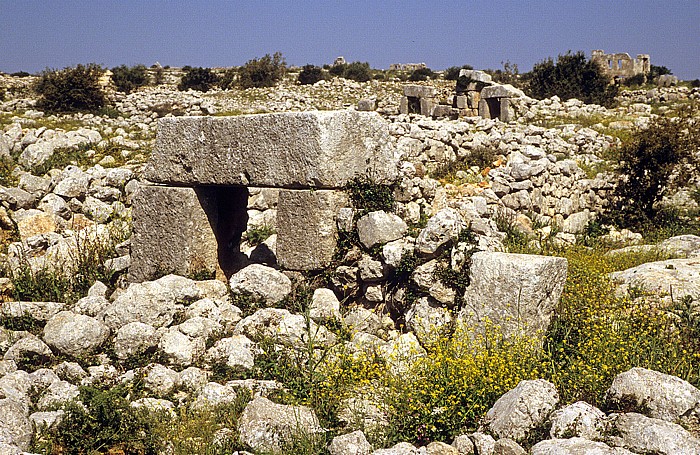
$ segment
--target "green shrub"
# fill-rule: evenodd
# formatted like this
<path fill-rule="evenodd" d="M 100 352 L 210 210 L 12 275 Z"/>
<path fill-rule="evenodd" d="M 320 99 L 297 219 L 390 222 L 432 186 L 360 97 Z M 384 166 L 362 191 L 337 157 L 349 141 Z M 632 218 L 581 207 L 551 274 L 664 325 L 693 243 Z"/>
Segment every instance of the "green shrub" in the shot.
<path fill-rule="evenodd" d="M 340 64 L 331 66 L 328 72 L 332 75 L 360 82 L 365 82 L 372 79 L 372 72 L 369 63 L 356 61 L 349 64 Z"/>
<path fill-rule="evenodd" d="M 700 148 L 700 134 L 697 121 L 692 114 L 697 108 L 692 106 L 683 116 L 676 118 L 658 118 L 652 121 L 647 129 L 641 129 L 633 133 L 632 140 L 621 146 L 620 155 L 621 165 L 617 168 L 622 177 L 615 191 L 613 203 L 608 215 L 612 222 L 624 227 L 639 227 L 654 222 L 660 209 L 658 204 L 664 195 L 674 188 L 683 186 L 700 171 L 700 162 L 697 155 Z"/>
<path fill-rule="evenodd" d="M 183 67 L 185 73 L 182 77 L 180 82 L 178 85 L 178 90 L 185 91 L 191 89 L 203 92 L 207 92 L 217 84 L 219 80 L 218 76 L 209 68 L 195 67 Z"/>
<path fill-rule="evenodd" d="M 353 80 L 359 82 L 365 82 L 371 80 L 372 77 L 371 70 L 369 63 L 365 62 L 353 62 L 348 64 L 345 70 L 343 77 L 347 79 Z"/>
<path fill-rule="evenodd" d="M 220 78 L 218 84 L 221 89 L 225 90 L 229 90 L 235 88 L 238 75 L 238 68 L 228 68 Z"/>
<path fill-rule="evenodd" d="M 272 87 L 283 77 L 286 71 L 286 61 L 280 52 L 276 52 L 273 56 L 266 54 L 263 58 L 250 60 L 240 68 L 238 83 L 242 88 L 263 87 Z"/>
<path fill-rule="evenodd" d="M 79 64 L 75 67 L 62 70 L 46 70 L 42 72 L 34 88 L 39 96 L 37 106 L 48 112 L 58 112 L 95 111 L 106 105 L 106 98 L 99 84 L 99 79 L 104 70 L 98 65 L 94 64 L 83 65 Z"/>
<path fill-rule="evenodd" d="M 383 184 L 376 183 L 367 178 L 358 177 L 349 182 L 346 187 L 355 208 L 361 212 L 358 216 L 369 212 L 382 210 L 389 212 L 393 210 L 395 201 L 392 186 Z"/>
<path fill-rule="evenodd" d="M 79 455 L 86 455 L 99 453 L 158 454 L 160 448 L 153 435 L 155 427 L 153 419 L 144 411 L 133 409 L 130 405 L 128 387 L 120 385 L 104 390 L 81 385 L 79 399 L 82 404 L 72 402 L 64 407 L 65 414 L 55 430 L 49 433 L 48 441 L 43 444 L 52 453 L 67 453 Z"/>
<path fill-rule="evenodd" d="M 435 79 L 435 73 L 429 68 L 420 68 L 411 72 L 409 77 L 409 81 L 425 81 L 429 79 Z"/>
<path fill-rule="evenodd" d="M 25 71 L 18 71 L 20 72 L 15 72 L 10 74 L 11 76 L 16 77 L 22 78 L 31 76 L 31 74 Z"/>
<path fill-rule="evenodd" d="M 262 225 L 260 226 L 251 228 L 246 232 L 247 238 L 247 242 L 252 246 L 258 245 L 264 242 L 268 238 L 275 233 L 275 229 L 271 226 L 267 225 Z"/>
<path fill-rule="evenodd" d="M 647 78 L 645 74 L 639 73 L 633 76 L 625 78 L 622 82 L 623 85 L 630 87 L 639 87 L 643 85 L 647 82 Z"/>
<path fill-rule="evenodd" d="M 131 67 L 124 65 L 122 65 L 111 69 L 112 73 L 112 81 L 118 90 L 127 94 L 140 87 L 148 84 L 149 80 L 147 69 L 144 65 L 138 65 Z"/>
<path fill-rule="evenodd" d="M 471 70 L 474 68 L 470 65 L 464 65 L 460 67 L 456 66 L 453 66 L 446 69 L 444 73 L 444 79 L 447 80 L 457 80 L 459 76 L 460 70 L 465 69 Z"/>
<path fill-rule="evenodd" d="M 323 79 L 323 71 L 320 67 L 308 64 L 304 66 L 298 76 L 298 80 L 300 84 L 305 85 L 313 84 Z"/>
<path fill-rule="evenodd" d="M 648 76 L 649 80 L 653 80 L 657 78 L 662 75 L 668 75 L 672 74 L 671 70 L 665 66 L 661 66 L 653 65 L 654 64 L 650 65 L 650 70 Z"/>
<path fill-rule="evenodd" d="M 559 55 L 556 63 L 550 58 L 535 65 L 531 71 L 525 75 L 528 86 L 528 91 L 531 96 L 541 99 L 556 95 L 565 100 L 572 98 L 576 98 L 587 103 L 594 103 L 609 107 L 614 104 L 618 89 L 616 85 L 611 85 L 608 77 L 598 63 L 586 59 L 584 52 L 580 51 L 574 54 L 570 52 L 564 55 Z"/>

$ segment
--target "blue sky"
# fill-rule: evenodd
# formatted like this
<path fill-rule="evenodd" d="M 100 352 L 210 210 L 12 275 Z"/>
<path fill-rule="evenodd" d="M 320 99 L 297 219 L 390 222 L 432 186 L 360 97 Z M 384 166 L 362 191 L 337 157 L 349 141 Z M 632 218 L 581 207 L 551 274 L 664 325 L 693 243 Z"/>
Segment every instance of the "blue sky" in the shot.
<path fill-rule="evenodd" d="M 666 66 L 682 79 L 700 78 L 700 0 L 636 0 L 579 1 L 573 0 L 510 1 L 501 0 L 481 1 L 336 1 L 293 1 L 271 0 L 244 1 L 124 0 L 120 1 L 0 0 L 0 72 L 37 71 L 94 62 L 107 66 L 160 63 L 175 66 L 238 66 L 253 58 L 280 50 L 290 65 L 331 63 L 336 56 L 343 55 L 349 61 L 368 61 L 374 68 L 387 68 L 392 63 L 424 62 L 434 70 L 467 63 L 479 69 L 500 68 L 503 61 L 515 62 L 522 72 L 530 70 L 536 62 L 568 51 L 603 49 L 607 52 L 649 53 L 653 64 Z"/>

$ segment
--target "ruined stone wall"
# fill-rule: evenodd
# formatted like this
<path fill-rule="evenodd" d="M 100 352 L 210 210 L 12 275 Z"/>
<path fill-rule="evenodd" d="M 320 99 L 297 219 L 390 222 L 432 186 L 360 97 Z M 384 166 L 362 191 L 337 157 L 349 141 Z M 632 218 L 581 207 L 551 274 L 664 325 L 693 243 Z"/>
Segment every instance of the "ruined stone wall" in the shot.
<path fill-rule="evenodd" d="M 611 53 L 607 54 L 600 50 L 593 50 L 591 60 L 600 64 L 606 73 L 612 78 L 622 78 L 631 77 L 640 74 L 648 74 L 650 70 L 650 59 L 648 54 L 639 54 L 635 60 L 626 53 Z"/>

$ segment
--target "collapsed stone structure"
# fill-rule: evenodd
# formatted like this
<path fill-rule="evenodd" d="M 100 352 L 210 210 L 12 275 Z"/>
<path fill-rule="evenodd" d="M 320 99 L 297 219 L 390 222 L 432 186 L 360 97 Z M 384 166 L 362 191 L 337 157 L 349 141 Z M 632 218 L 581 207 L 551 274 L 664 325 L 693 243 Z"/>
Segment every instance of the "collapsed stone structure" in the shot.
<path fill-rule="evenodd" d="M 602 50 L 592 50 L 591 60 L 598 63 L 612 79 L 623 79 L 634 76 L 638 74 L 648 74 L 650 71 L 650 56 L 647 54 L 638 54 L 635 60 L 627 53 L 611 53 L 607 54 Z"/>
<path fill-rule="evenodd" d="M 526 97 L 523 92 L 508 84 L 503 85 L 494 83 L 490 75 L 482 71 L 461 69 L 457 83 L 456 94 L 449 97 L 446 104 L 440 102 L 438 98 L 434 87 L 418 85 L 405 85 L 404 90 L 404 96 L 401 100 L 400 109 L 401 114 L 417 113 L 425 116 L 457 118 L 462 117 L 479 116 L 490 119 L 498 119 L 504 122 L 509 122 L 515 119 L 515 113 L 514 106 L 517 99 Z"/>
<path fill-rule="evenodd" d="M 336 247 L 336 211 L 347 204 L 343 189 L 353 178 L 366 177 L 378 183 L 389 183 L 396 178 L 398 161 L 387 124 L 378 114 L 369 112 L 337 111 L 275 114 L 214 118 L 208 117 L 173 118 L 161 120 L 154 150 L 145 174 L 150 183 L 144 184 L 134 197 L 131 281 L 147 280 L 165 271 L 184 274 L 204 271 L 229 277 L 235 269 L 239 243 L 247 224 L 248 187 L 279 188 L 277 260 L 284 269 L 301 271 L 321 269 L 329 264 Z"/>

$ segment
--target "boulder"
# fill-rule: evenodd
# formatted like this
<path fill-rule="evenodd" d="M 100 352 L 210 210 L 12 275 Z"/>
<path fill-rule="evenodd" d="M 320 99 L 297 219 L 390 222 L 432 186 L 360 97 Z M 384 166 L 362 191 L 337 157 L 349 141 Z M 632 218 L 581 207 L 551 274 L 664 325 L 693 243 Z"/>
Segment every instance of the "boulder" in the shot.
<path fill-rule="evenodd" d="M 422 230 L 417 238 L 415 247 L 417 252 L 423 255 L 428 256 L 434 255 L 442 246 L 457 240 L 460 233 L 466 226 L 461 216 L 455 209 L 450 208 L 446 208 L 441 210 L 427 221 L 426 227 Z"/>
<path fill-rule="evenodd" d="M 563 289 L 567 274 L 567 259 L 557 257 L 491 252 L 478 252 L 471 256 L 470 283 L 464 294 L 464 306 L 458 317 L 470 325 L 482 326 L 487 323 L 501 326 L 505 336 L 523 333 L 527 335 L 540 337 L 548 327 Z"/>
<path fill-rule="evenodd" d="M 686 381 L 674 376 L 638 367 L 634 367 L 628 371 L 618 374 L 606 394 L 606 400 L 610 408 L 615 409 L 635 410 L 650 417 L 675 422 L 682 417 L 687 417 L 694 413 L 700 418 L 700 390 Z"/>
<path fill-rule="evenodd" d="M 281 272 L 270 267 L 259 264 L 252 264 L 232 275 L 229 281 L 232 293 L 237 294 L 250 295 L 256 298 L 262 299 L 269 305 L 276 304 L 285 298 L 291 291 L 291 280 Z"/>
<path fill-rule="evenodd" d="M 254 343 L 244 335 L 235 335 L 235 336 L 224 338 L 216 342 L 206 353 L 205 360 L 212 364 L 219 363 L 224 364 L 230 368 L 241 368 L 247 370 L 251 369 L 254 364 Z"/>
<path fill-rule="evenodd" d="M 380 183 L 390 183 L 397 175 L 397 161 L 386 121 L 377 113 L 349 111 L 298 112 L 222 117 L 185 117 L 160 119 L 156 143 L 145 173 L 147 179 L 155 182 L 173 184 L 200 184 L 298 188 L 338 189 L 354 178 L 371 174 Z"/>
<path fill-rule="evenodd" d="M 526 450 L 517 443 L 511 439 L 507 438 L 502 438 L 497 440 L 494 447 L 493 455 L 526 455 Z"/>
<path fill-rule="evenodd" d="M 133 322 L 125 325 L 118 329 L 114 341 L 114 351 L 117 358 L 123 360 L 138 354 L 144 353 L 155 348 L 158 343 L 158 338 L 156 334 L 156 330 L 153 326 L 139 322 Z"/>
<path fill-rule="evenodd" d="M 549 435 L 553 438 L 565 438 L 575 436 L 593 440 L 597 440 L 601 438 L 605 428 L 605 414 L 597 408 L 583 401 L 580 401 L 555 411 L 550 418 L 552 424 Z"/>
<path fill-rule="evenodd" d="M 553 411 L 559 400 L 559 396 L 554 385 L 543 379 L 536 380 L 523 380 L 516 387 L 500 397 L 486 415 L 484 422 L 485 427 L 495 434 L 502 438 L 510 438 L 517 442 L 524 441 L 532 432 L 542 426 Z"/>
<path fill-rule="evenodd" d="M 157 328 L 170 325 L 176 312 L 184 308 L 184 303 L 190 303 L 202 297 L 202 292 L 195 284 L 193 280 L 175 275 L 168 275 L 154 281 L 132 284 L 107 307 L 102 315 L 105 323 L 110 329 L 116 330 L 131 322 L 141 322 Z"/>
<path fill-rule="evenodd" d="M 198 410 L 214 408 L 223 404 L 228 404 L 235 403 L 238 397 L 238 394 L 234 388 L 226 385 L 222 385 L 215 382 L 209 382 L 204 386 L 195 399 L 192 404 L 192 408 Z"/>
<path fill-rule="evenodd" d="M 333 438 L 328 448 L 330 455 L 369 455 L 372 450 L 372 448 L 368 441 L 367 441 L 363 432 L 359 430 L 350 433 L 337 436 Z"/>
<path fill-rule="evenodd" d="M 675 300 L 688 295 L 692 296 L 695 300 L 700 300 L 700 258 L 688 258 L 686 259 L 672 259 L 647 263 L 621 271 L 610 273 L 611 279 L 618 284 L 618 293 L 623 296 L 632 288 L 637 288 L 647 292 L 659 294 L 672 294 Z"/>
<path fill-rule="evenodd" d="M 78 314 L 68 311 L 62 311 L 49 320 L 44 328 L 43 335 L 44 341 L 50 346 L 56 349 L 61 353 L 69 356 L 78 357 L 93 352 L 98 348 L 106 341 L 110 334 L 110 330 L 104 323 L 94 318 L 84 315 Z"/>
<path fill-rule="evenodd" d="M 541 441 L 533 446 L 530 451 L 531 455 L 635 455 L 624 448 L 613 448 L 602 442 L 597 442 L 579 437 L 573 437 L 565 439 L 553 439 Z"/>
<path fill-rule="evenodd" d="M 204 353 L 206 348 L 204 339 L 200 337 L 192 338 L 184 334 L 175 327 L 170 327 L 162 336 L 159 342 L 158 349 L 169 362 L 180 367 L 186 367 L 191 365 L 197 361 Z"/>
<path fill-rule="evenodd" d="M 311 436 L 324 432 L 313 410 L 304 406 L 293 406 L 277 404 L 263 397 L 257 397 L 246 406 L 239 420 L 239 439 L 241 443 L 257 451 L 269 451 L 275 453 L 282 453 L 285 440 L 296 435 L 307 435 Z"/>
<path fill-rule="evenodd" d="M 25 404 L 15 399 L 7 397 L 0 398 L 0 442 L 7 444 L 12 444 L 28 451 L 32 440 L 33 432 L 32 425 L 28 418 L 28 410 Z"/>
<path fill-rule="evenodd" d="M 608 442 L 612 445 L 624 448 L 636 453 L 651 453 L 661 455 L 697 455 L 700 451 L 700 439 L 694 437 L 680 425 L 658 419 L 651 418 L 636 413 L 615 414 L 609 418 L 610 432 L 613 436 L 608 436 Z"/>
<path fill-rule="evenodd" d="M 383 211 L 375 211 L 362 216 L 357 222 L 358 235 L 361 243 L 367 248 L 393 241 L 403 237 L 406 233 L 408 229 L 407 225 L 401 218 L 394 214 L 387 213 Z"/>
<path fill-rule="evenodd" d="M 306 318 L 300 314 L 291 314 L 288 310 L 272 308 L 264 308 L 243 319 L 236 325 L 235 334 L 244 335 L 250 339 L 257 342 L 267 339 L 272 339 L 281 344 L 291 347 L 305 347 L 310 339 L 317 345 L 331 345 L 335 340 L 335 336 L 324 327 L 319 325 L 312 321 L 307 324 Z"/>

